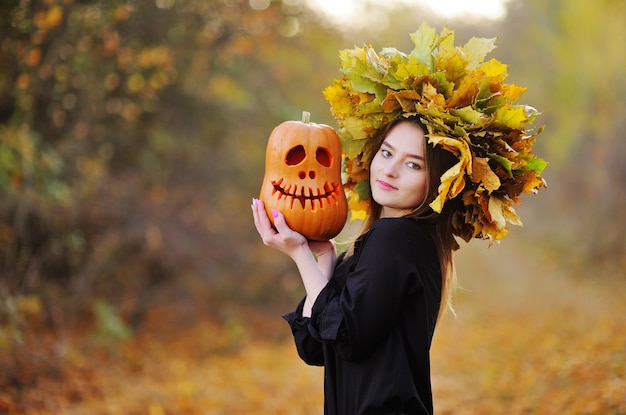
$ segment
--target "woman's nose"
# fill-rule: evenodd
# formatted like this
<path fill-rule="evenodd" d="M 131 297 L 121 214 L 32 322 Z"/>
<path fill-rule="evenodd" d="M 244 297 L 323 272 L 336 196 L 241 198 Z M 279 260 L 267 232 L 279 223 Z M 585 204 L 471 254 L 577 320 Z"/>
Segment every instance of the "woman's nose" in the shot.
<path fill-rule="evenodd" d="M 390 163 L 384 167 L 383 172 L 386 175 L 390 177 L 396 177 L 397 175 L 397 166 L 394 164 L 396 163 Z"/>

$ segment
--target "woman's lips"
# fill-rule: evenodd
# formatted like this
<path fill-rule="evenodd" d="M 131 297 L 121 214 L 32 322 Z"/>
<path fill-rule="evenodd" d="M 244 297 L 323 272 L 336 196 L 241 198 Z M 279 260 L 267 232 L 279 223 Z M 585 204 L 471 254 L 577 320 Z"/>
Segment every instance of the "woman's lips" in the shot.
<path fill-rule="evenodd" d="M 377 180 L 377 182 L 379 186 L 382 190 L 397 190 L 397 188 L 386 182 L 382 180 Z"/>

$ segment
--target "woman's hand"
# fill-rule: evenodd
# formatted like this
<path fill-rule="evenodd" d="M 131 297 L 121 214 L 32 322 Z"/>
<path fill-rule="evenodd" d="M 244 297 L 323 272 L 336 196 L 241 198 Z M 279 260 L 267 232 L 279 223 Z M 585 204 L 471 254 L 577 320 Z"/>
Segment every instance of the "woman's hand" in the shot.
<path fill-rule="evenodd" d="M 265 245 L 272 247 L 288 255 L 293 258 L 296 252 L 308 247 L 308 241 L 304 236 L 290 229 L 285 220 L 284 216 L 279 211 L 272 211 L 274 218 L 274 229 L 266 211 L 263 202 L 257 199 L 253 199 L 252 204 L 253 217 L 255 226 Z"/>
<path fill-rule="evenodd" d="M 303 317 L 310 317 L 313 304 L 321 291 L 331 278 L 336 256 L 334 245 L 331 241 L 309 241 L 302 235 L 290 229 L 281 213 L 273 210 L 275 228 L 273 228 L 262 201 L 253 198 L 252 207 L 255 226 L 265 245 L 272 247 L 290 256 L 296 264 L 300 273 L 307 295 L 303 310 Z"/>

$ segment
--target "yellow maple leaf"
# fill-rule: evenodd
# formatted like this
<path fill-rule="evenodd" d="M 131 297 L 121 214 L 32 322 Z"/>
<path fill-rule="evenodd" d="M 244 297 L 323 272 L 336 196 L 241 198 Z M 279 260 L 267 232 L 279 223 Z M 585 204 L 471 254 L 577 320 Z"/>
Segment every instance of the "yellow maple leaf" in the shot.
<path fill-rule="evenodd" d="M 518 100 L 524 93 L 528 88 L 520 86 L 513 84 L 502 84 L 500 91 L 503 97 L 505 97 L 510 102 L 514 102 Z"/>
<path fill-rule="evenodd" d="M 463 53 L 452 45 L 452 47 L 446 48 L 443 47 L 445 42 L 440 47 L 440 52 L 437 56 L 436 61 L 438 70 L 444 72 L 447 80 L 456 83 L 463 78 L 467 71 L 467 59 Z"/>
<path fill-rule="evenodd" d="M 463 77 L 458 87 L 454 90 L 453 94 L 446 102 L 446 108 L 460 108 L 469 106 L 473 104 L 477 95 L 478 95 L 480 79 L 477 72 L 473 72 Z"/>
<path fill-rule="evenodd" d="M 494 58 L 479 65 L 476 70 L 481 71 L 489 78 L 492 84 L 497 83 L 502 83 L 508 75 L 507 70 L 507 65 L 501 62 Z"/>
<path fill-rule="evenodd" d="M 400 54 L 396 54 L 390 63 L 394 65 L 395 69 L 394 73 L 388 72 L 387 76 L 392 76 L 398 86 L 414 78 L 428 73 L 428 68 L 424 64 L 419 62 L 415 57 L 410 57 L 406 58 Z"/>
<path fill-rule="evenodd" d="M 524 106 L 519 105 L 515 106 L 511 105 L 508 105 L 497 109 L 494 115 L 495 121 L 498 125 L 504 126 L 513 129 L 520 129 L 524 127 L 527 122 L 527 118 Z"/>
<path fill-rule="evenodd" d="M 341 81 L 335 81 L 334 83 L 323 90 L 324 97 L 330 102 L 333 114 L 337 117 L 340 118 L 351 113 L 352 109 L 352 101 L 349 93 L 342 85 Z"/>
<path fill-rule="evenodd" d="M 433 210 L 440 213 L 446 201 L 458 195 L 465 186 L 465 174 L 471 174 L 472 170 L 471 159 L 471 151 L 468 144 L 465 140 L 442 136 L 429 136 L 429 143 L 442 146 L 445 149 L 453 153 L 459 158 L 458 162 L 444 173 L 441 177 L 437 197 L 430 205 Z"/>
<path fill-rule="evenodd" d="M 350 212 L 350 220 L 365 220 L 369 209 L 369 205 L 368 201 L 360 198 L 357 192 L 350 189 L 346 189 L 345 193 L 348 200 L 348 205 Z"/>
<path fill-rule="evenodd" d="M 351 117 L 345 119 L 343 123 L 345 130 L 349 132 L 353 140 L 360 140 L 368 138 L 368 131 L 367 129 L 371 124 L 359 118 Z"/>

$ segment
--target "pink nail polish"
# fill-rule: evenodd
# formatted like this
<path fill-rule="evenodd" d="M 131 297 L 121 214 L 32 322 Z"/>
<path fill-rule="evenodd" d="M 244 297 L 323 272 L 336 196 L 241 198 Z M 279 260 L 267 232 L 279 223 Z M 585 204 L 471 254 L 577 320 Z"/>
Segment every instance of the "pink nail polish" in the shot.
<path fill-rule="evenodd" d="M 272 215 L 274 218 L 278 217 L 279 213 L 277 210 L 272 209 Z"/>

